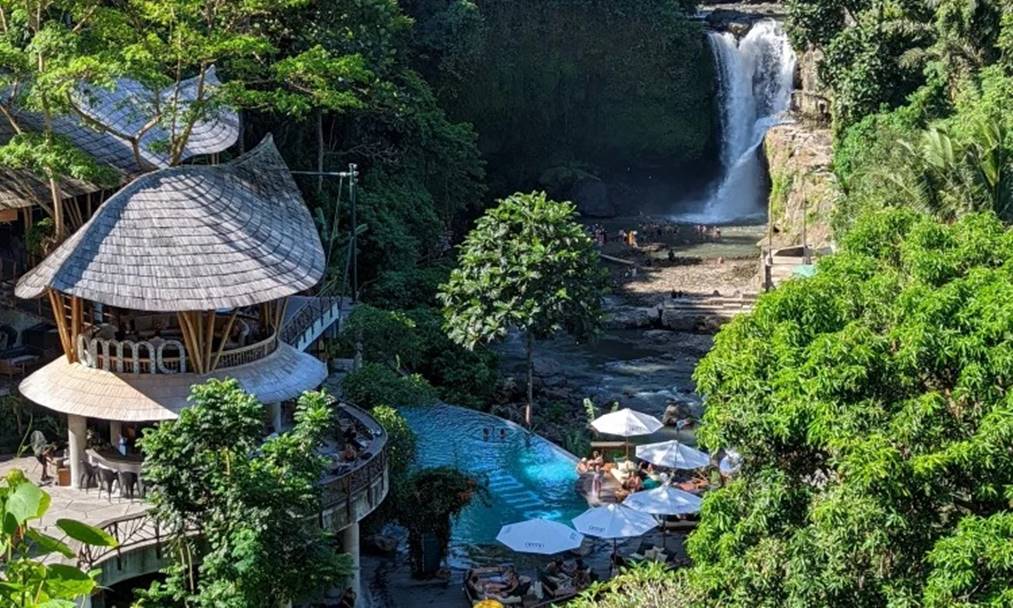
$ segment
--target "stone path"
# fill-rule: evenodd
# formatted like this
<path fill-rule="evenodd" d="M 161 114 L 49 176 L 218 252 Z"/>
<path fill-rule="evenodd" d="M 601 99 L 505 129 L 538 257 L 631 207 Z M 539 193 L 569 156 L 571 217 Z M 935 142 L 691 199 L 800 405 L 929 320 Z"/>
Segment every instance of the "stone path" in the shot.
<path fill-rule="evenodd" d="M 52 485 L 50 481 L 41 487 L 50 495 L 52 500 L 49 509 L 40 522 L 43 531 L 59 538 L 64 535 L 55 526 L 56 519 L 71 518 L 95 526 L 111 519 L 143 512 L 148 508 L 144 500 L 120 498 L 114 488 L 114 495 L 110 498 L 105 493 L 99 498 L 97 488 L 92 488 L 87 491 Z M 0 476 L 6 476 L 9 471 L 15 468 L 23 470 L 32 482 L 40 483 L 41 467 L 33 457 L 16 458 L 9 456 L 0 457 Z"/>

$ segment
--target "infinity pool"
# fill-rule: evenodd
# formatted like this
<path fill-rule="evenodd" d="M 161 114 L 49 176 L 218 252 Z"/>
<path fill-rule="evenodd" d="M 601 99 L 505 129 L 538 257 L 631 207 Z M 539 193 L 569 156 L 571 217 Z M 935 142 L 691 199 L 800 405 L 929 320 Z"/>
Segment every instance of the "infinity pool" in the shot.
<path fill-rule="evenodd" d="M 451 465 L 486 479 L 492 497 L 489 506 L 474 503 L 463 511 L 453 528 L 452 543 L 459 545 L 493 544 L 502 525 L 537 517 L 558 521 L 571 525 L 571 519 L 587 509 L 587 502 L 574 491 L 577 478 L 574 457 L 545 439 L 527 432 L 517 425 L 487 414 L 454 406 L 439 405 L 400 408 L 417 437 L 417 466 L 424 467 Z"/>

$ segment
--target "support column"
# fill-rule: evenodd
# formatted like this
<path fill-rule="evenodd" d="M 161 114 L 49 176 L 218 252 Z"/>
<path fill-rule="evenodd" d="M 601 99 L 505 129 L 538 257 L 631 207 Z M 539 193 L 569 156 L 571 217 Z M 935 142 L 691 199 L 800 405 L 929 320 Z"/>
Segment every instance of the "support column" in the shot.
<path fill-rule="evenodd" d="M 70 463 L 71 483 L 71 487 L 75 489 L 79 489 L 80 478 L 82 471 L 81 462 L 85 455 L 87 419 L 85 417 L 76 415 L 68 415 L 68 448 Z"/>
<path fill-rule="evenodd" d="M 349 555 L 352 559 L 353 574 L 349 585 L 355 594 L 356 604 L 361 606 L 360 567 L 360 548 L 359 523 L 353 523 L 341 531 L 341 542 L 343 551 Z"/>
<path fill-rule="evenodd" d="M 282 402 L 275 402 L 270 405 L 272 416 L 272 420 L 274 431 L 280 434 L 283 430 L 283 417 Z"/>
<path fill-rule="evenodd" d="M 122 425 L 121 421 L 115 420 L 109 420 L 110 434 L 110 443 L 114 449 L 119 449 L 119 442 L 122 435 Z"/>

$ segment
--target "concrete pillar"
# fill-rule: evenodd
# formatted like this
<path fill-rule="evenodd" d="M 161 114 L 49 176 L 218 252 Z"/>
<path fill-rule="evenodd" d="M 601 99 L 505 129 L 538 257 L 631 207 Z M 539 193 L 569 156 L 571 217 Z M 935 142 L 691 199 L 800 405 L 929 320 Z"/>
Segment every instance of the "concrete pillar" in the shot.
<path fill-rule="evenodd" d="M 122 425 L 121 421 L 109 420 L 110 436 L 110 443 L 114 449 L 118 449 L 120 439 L 122 435 Z"/>
<path fill-rule="evenodd" d="M 275 402 L 270 405 L 271 410 L 273 427 L 275 432 L 279 433 L 283 432 L 283 419 L 282 402 Z"/>
<path fill-rule="evenodd" d="M 71 484 L 72 488 L 79 489 L 80 478 L 82 471 L 81 462 L 85 455 L 86 443 L 86 430 L 87 426 L 85 417 L 76 415 L 68 415 L 68 454 L 70 462 Z"/>
<path fill-rule="evenodd" d="M 353 572 L 352 579 L 349 585 L 355 594 L 357 605 L 361 605 L 360 566 L 360 547 L 359 524 L 353 523 L 341 531 L 341 543 L 344 552 L 350 555 L 352 559 Z"/>

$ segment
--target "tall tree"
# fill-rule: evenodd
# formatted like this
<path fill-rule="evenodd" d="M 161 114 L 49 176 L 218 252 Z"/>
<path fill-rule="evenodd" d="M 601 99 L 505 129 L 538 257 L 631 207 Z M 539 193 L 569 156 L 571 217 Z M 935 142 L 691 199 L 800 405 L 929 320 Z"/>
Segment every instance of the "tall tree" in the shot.
<path fill-rule="evenodd" d="M 591 239 L 578 220 L 574 204 L 548 200 L 544 193 L 517 193 L 501 201 L 480 218 L 461 246 L 459 264 L 441 290 L 440 298 L 444 305 L 445 329 L 452 340 L 471 349 L 480 343 L 504 338 L 512 330 L 523 332 L 527 351 L 527 400 L 525 419 L 529 427 L 532 423 L 534 342 L 563 332 L 580 339 L 591 338 L 600 329 L 605 277 Z"/>
<path fill-rule="evenodd" d="M 319 482 L 327 463 L 317 450 L 333 427 L 332 412 L 323 393 L 306 393 L 300 398 L 292 430 L 262 441 L 264 406 L 230 380 L 212 380 L 192 388 L 192 406 L 182 411 L 179 418 L 146 431 L 141 443 L 145 454 L 144 475 L 154 488 L 149 497 L 158 522 L 173 533 L 173 560 L 164 583 L 155 583 L 143 596 L 142 605 L 163 607 L 272 608 L 331 587 L 351 573 L 349 559 L 335 551 L 332 537 L 314 525 L 321 508 Z M 202 554 L 189 532 L 200 529 L 206 549 Z"/>
<path fill-rule="evenodd" d="M 705 598 L 701 605 L 744 606 L 1008 606 L 1013 594 L 1011 503 L 1013 499 L 1013 399 L 1008 380 L 1013 369 L 1013 235 L 993 214 L 970 214 L 949 225 L 907 210 L 889 210 L 861 218 L 842 241 L 843 252 L 820 261 L 815 277 L 791 281 L 761 299 L 753 312 L 736 319 L 720 331 L 713 350 L 698 367 L 694 378 L 708 405 L 699 439 L 708 447 L 737 447 L 745 457 L 741 472 L 732 483 L 707 495 L 697 531 L 690 537 L 691 583 Z"/>

